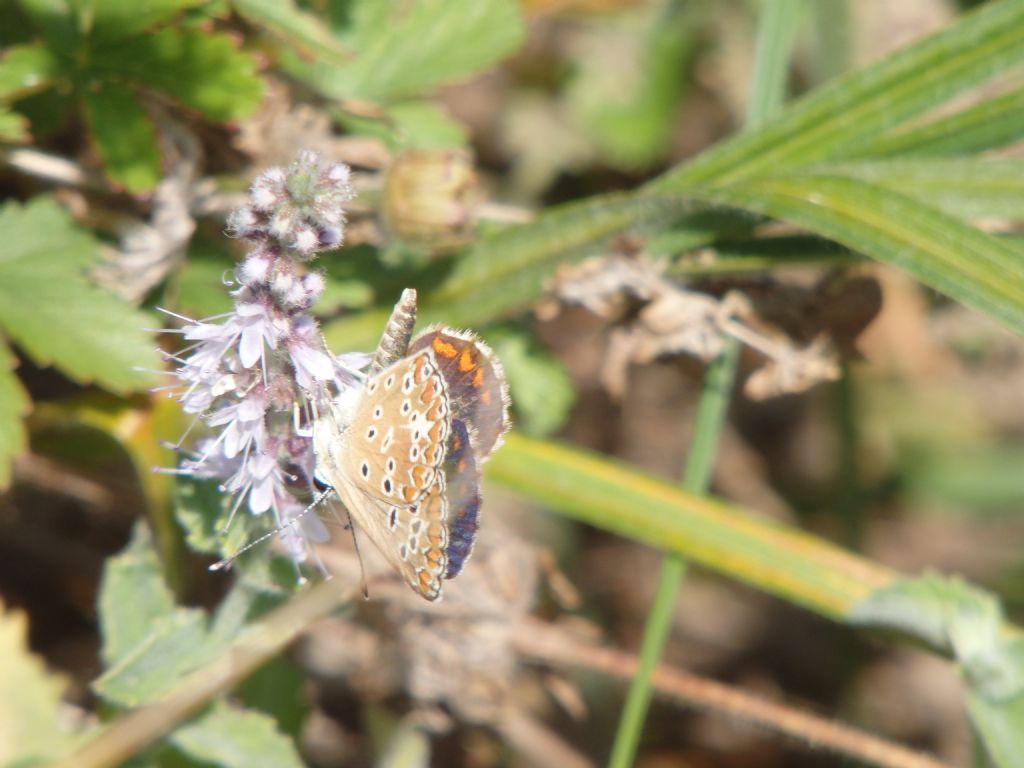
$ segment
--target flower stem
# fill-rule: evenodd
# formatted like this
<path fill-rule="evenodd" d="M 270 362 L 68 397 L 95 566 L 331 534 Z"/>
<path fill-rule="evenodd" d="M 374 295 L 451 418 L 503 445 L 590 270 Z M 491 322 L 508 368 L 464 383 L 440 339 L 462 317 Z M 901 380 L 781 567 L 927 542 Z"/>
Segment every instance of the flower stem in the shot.
<path fill-rule="evenodd" d="M 686 566 L 682 558 L 669 555 L 664 558 L 654 599 L 647 621 L 639 658 L 639 667 L 630 687 L 620 720 L 609 764 L 612 768 L 628 768 L 633 762 L 651 696 L 651 678 L 668 634 L 675 600 Z M 734 341 L 730 341 L 725 351 L 708 365 L 697 409 L 693 437 L 683 480 L 683 487 L 690 492 L 703 493 L 708 489 L 718 437 L 728 406 L 740 346 Z"/>
<path fill-rule="evenodd" d="M 630 687 L 620 719 L 609 763 L 610 768 L 628 768 L 633 764 L 652 693 L 651 678 L 669 632 L 673 607 L 686 566 L 681 558 L 667 555 L 663 561 L 652 606 L 648 616 L 639 656 L 639 667 Z M 781 107 L 785 96 L 788 63 L 802 0 L 764 0 L 759 22 L 756 56 L 746 119 L 748 128 L 762 123 Z M 707 367 L 698 404 L 692 441 L 683 480 L 684 489 L 694 493 L 704 493 L 708 488 L 718 439 L 728 406 L 740 347 L 731 339 L 724 352 Z"/>

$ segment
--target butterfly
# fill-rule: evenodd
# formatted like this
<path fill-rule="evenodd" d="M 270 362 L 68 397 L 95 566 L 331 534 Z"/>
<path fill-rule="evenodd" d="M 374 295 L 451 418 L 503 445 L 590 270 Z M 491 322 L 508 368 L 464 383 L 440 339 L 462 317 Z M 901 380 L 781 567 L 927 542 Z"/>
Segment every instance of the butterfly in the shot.
<path fill-rule="evenodd" d="M 407 343 L 408 334 L 391 344 L 390 358 L 397 358 L 370 374 L 362 387 L 345 389 L 313 423 L 313 439 L 317 479 L 334 490 L 355 523 L 415 591 L 430 601 L 442 595 L 443 581 L 459 574 L 471 554 L 479 523 L 481 465 L 499 447 L 509 426 L 507 384 L 500 362 L 487 345 L 471 333 L 438 326 L 427 329 Z M 387 331 L 379 349 L 386 348 Z"/>

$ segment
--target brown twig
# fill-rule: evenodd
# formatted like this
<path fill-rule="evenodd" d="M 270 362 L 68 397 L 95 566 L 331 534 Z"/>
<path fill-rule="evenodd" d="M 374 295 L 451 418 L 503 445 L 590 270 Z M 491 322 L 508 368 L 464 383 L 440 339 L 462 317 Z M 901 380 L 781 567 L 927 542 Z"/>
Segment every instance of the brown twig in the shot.
<path fill-rule="evenodd" d="M 215 697 L 231 689 L 284 648 L 311 625 L 351 600 L 358 592 L 358 587 L 343 585 L 334 580 L 319 583 L 290 600 L 244 631 L 229 648 L 214 661 L 191 674 L 173 691 L 161 700 L 128 713 L 115 720 L 84 746 L 62 759 L 51 764 L 50 768 L 105 768 L 119 765 L 171 730 Z"/>
<path fill-rule="evenodd" d="M 654 671 L 652 682 L 654 689 L 663 696 L 677 702 L 702 709 L 720 712 L 797 740 L 812 747 L 831 751 L 884 768 L 951 768 L 948 764 L 848 726 L 749 694 L 705 678 L 660 664 Z M 531 618 L 519 627 L 513 641 L 521 653 L 536 660 L 598 671 L 623 679 L 631 679 L 639 666 L 635 656 L 622 651 L 579 640 L 559 629 Z"/>

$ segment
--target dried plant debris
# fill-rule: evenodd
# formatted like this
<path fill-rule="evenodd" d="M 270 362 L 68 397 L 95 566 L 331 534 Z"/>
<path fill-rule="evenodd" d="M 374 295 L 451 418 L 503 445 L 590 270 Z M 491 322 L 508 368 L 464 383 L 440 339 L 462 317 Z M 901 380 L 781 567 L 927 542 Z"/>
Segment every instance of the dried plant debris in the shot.
<path fill-rule="evenodd" d="M 789 285 L 762 279 L 717 286 L 713 292 L 695 290 L 667 275 L 668 262 L 649 260 L 633 243 L 626 243 L 617 252 L 559 268 L 538 313 L 544 320 L 555 317 L 563 305 L 580 305 L 613 325 L 601 379 L 608 392 L 619 399 L 625 394 L 629 365 L 682 354 L 707 362 L 720 355 L 730 339 L 737 340 L 763 360 L 745 381 L 744 394 L 756 400 L 802 392 L 821 382 L 840 377 L 839 356 L 855 354 L 853 341 L 879 311 L 881 294 L 873 278 L 828 276 L 812 286 Z"/>

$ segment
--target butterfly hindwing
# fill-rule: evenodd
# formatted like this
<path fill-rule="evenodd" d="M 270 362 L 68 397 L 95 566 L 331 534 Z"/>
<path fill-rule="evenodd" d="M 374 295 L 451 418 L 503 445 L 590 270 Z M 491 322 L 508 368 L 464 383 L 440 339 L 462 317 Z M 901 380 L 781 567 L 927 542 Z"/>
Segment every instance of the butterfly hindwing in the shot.
<path fill-rule="evenodd" d="M 505 375 L 500 363 L 489 347 L 474 334 L 445 327 L 432 327 L 415 337 L 409 347 L 410 355 L 425 350 L 432 350 L 437 365 L 445 379 L 453 416 L 463 421 L 470 433 L 473 452 L 478 464 L 483 463 L 500 444 L 509 426 L 508 409 L 509 399 Z"/>

